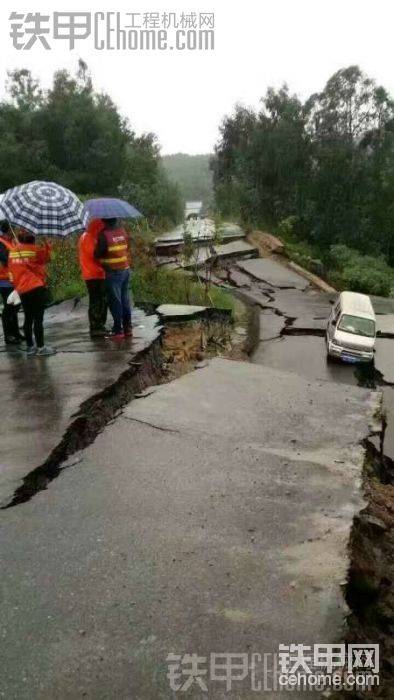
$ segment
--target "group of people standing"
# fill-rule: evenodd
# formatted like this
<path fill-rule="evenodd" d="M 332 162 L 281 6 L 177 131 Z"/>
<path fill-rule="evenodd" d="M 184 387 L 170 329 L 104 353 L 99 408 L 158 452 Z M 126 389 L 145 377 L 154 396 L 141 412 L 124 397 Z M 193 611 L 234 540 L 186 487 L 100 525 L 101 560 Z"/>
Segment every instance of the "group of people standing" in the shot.
<path fill-rule="evenodd" d="M 116 219 L 92 219 L 79 240 L 79 258 L 82 276 L 86 282 L 89 298 L 89 319 L 90 333 L 92 337 L 105 336 L 109 334 L 105 328 L 108 305 L 113 319 L 113 326 L 110 338 L 114 340 L 121 340 L 126 336 L 132 336 L 132 329 L 130 295 L 130 248 L 127 234 L 123 227 L 120 227 Z"/>
<path fill-rule="evenodd" d="M 0 226 L 0 291 L 3 303 L 2 320 L 5 344 L 10 345 L 19 345 L 25 340 L 27 356 L 54 354 L 55 350 L 45 344 L 43 322 L 45 309 L 48 303 L 47 282 L 47 264 L 50 260 L 52 249 L 49 243 L 37 243 L 36 236 L 24 229 L 19 229 L 16 235 L 7 222 L 3 221 Z M 82 276 L 86 283 L 89 299 L 89 324 L 91 338 L 104 337 L 117 341 L 132 336 L 132 325 L 130 295 L 129 289 L 131 272 L 130 246 L 128 236 L 125 230 L 116 219 L 92 219 L 79 240 L 78 247 L 79 260 Z M 23 334 L 19 329 L 18 318 L 18 306 L 8 303 L 10 295 L 14 290 L 18 293 L 24 314 Z M 106 330 L 107 310 L 109 306 L 113 320 L 113 327 L 111 331 Z"/>

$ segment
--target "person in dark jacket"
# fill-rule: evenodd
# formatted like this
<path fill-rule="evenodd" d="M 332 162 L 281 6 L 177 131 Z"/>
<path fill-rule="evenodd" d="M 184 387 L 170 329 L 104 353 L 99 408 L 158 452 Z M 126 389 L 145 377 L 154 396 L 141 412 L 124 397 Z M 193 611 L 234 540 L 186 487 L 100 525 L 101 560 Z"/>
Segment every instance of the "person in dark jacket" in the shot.
<path fill-rule="evenodd" d="M 12 238 L 10 226 L 7 221 L 0 222 L 0 293 L 3 305 L 2 316 L 2 322 L 5 345 L 19 345 L 24 338 L 19 329 L 18 316 L 19 305 L 7 304 L 8 298 L 14 289 L 9 277 L 8 262 L 8 245 Z"/>
<path fill-rule="evenodd" d="M 113 320 L 113 331 L 110 337 L 114 340 L 121 340 L 132 335 L 131 306 L 130 299 L 130 265 L 129 238 L 124 228 L 119 225 L 117 219 L 104 219 L 104 229 L 99 233 L 94 252 L 94 256 L 104 268 L 108 303 Z"/>

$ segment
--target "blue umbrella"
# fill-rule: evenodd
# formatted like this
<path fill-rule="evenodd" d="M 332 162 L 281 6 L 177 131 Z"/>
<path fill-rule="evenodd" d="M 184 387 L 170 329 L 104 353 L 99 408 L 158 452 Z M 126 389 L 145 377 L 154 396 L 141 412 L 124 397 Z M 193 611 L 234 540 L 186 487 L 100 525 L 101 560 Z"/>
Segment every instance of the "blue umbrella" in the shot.
<path fill-rule="evenodd" d="M 87 200 L 84 204 L 84 211 L 87 212 L 90 218 L 108 219 L 117 218 L 137 218 L 143 215 L 133 206 L 124 200 L 113 198 L 98 198 Z"/>

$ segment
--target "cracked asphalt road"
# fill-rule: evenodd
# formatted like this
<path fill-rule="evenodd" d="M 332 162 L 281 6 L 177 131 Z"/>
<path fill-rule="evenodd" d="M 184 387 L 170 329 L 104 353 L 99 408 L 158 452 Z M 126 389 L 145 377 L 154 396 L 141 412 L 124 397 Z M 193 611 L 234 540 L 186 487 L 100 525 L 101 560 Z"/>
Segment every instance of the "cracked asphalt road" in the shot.
<path fill-rule="evenodd" d="M 0 693 L 9 698 L 44 700 L 71 698 L 153 700 L 174 698 L 167 679 L 167 654 L 196 653 L 205 658 L 212 653 L 260 654 L 276 652 L 280 643 L 333 642 L 340 637 L 346 608 L 341 587 L 347 572 L 347 542 L 354 513 L 363 506 L 359 477 L 364 457 L 363 438 L 369 434 L 377 401 L 376 394 L 351 386 L 345 398 L 335 383 L 327 384 L 321 402 L 322 383 L 250 363 L 216 359 L 205 367 L 158 387 L 143 399 L 133 401 L 96 439 L 50 486 L 25 505 L 8 510 L 3 518 L 1 554 L 3 603 Z M 222 683 L 207 680 L 211 700 L 262 697 L 251 690 L 250 678 L 227 694 Z M 278 690 L 263 697 L 287 698 L 289 693 Z M 196 686 L 186 697 L 205 698 Z"/>
<path fill-rule="evenodd" d="M 308 298 L 304 317 L 322 323 L 324 301 L 300 283 L 296 290 L 289 289 L 281 271 L 279 291 L 271 275 L 269 289 L 254 276 L 249 293 L 256 298 L 264 318 L 277 324 L 259 344 L 263 360 L 253 364 L 217 359 L 195 372 L 148 392 L 143 399 L 131 402 L 97 437 L 94 443 L 72 458 L 61 476 L 27 503 L 2 512 L 1 579 L 2 604 L 0 696 L 22 700 L 47 700 L 69 698 L 159 700 L 175 697 L 167 682 L 167 653 L 275 653 L 280 643 L 334 642 L 340 638 L 346 609 L 341 589 L 348 568 L 347 547 L 353 515 L 363 507 L 360 479 L 364 454 L 363 441 L 370 433 L 379 398 L 367 389 L 349 385 L 345 395 L 337 382 L 324 382 L 318 366 L 285 372 L 269 365 L 265 352 L 272 347 L 286 347 L 286 342 L 324 343 L 318 336 L 281 336 L 278 318 L 286 329 L 296 320 L 283 301 L 294 297 L 293 312 Z M 259 697 L 246 684 L 227 694 L 222 684 L 212 683 L 208 697 L 217 700 Z M 266 699 L 288 697 L 288 692 L 264 692 Z M 79 353 L 66 352 L 55 358 L 82 357 Z M 75 348 L 72 334 L 65 340 L 64 347 Z M 197 687 L 188 697 L 204 698 Z M 244 271 L 244 285 L 252 278 Z M 283 305 L 276 309 L 280 291 Z"/>
<path fill-rule="evenodd" d="M 0 476 L 0 505 L 7 503 L 24 476 L 44 461 L 61 439 L 71 419 L 83 402 L 113 383 L 129 366 L 136 354 L 149 345 L 158 335 L 160 329 L 157 316 L 146 316 L 142 310 L 134 310 L 135 331 L 133 339 L 118 346 L 106 340 L 89 340 L 86 300 L 82 300 L 76 306 L 72 300 L 50 308 L 46 315 L 47 336 L 49 341 L 59 352 L 50 358 L 27 358 L 23 352 L 18 350 L 11 351 L 3 346 L 0 351 L 0 376 L 3 406 L 7 408 L 3 413 L 0 429 L 1 457 Z"/>
<path fill-rule="evenodd" d="M 375 366 L 376 372 L 365 366 L 348 365 L 337 362 L 327 363 L 324 338 L 327 319 L 330 312 L 333 296 L 315 289 L 293 271 L 271 258 L 242 261 L 227 266 L 227 279 L 254 303 L 260 307 L 260 339 L 252 358 L 253 363 L 293 372 L 304 377 L 331 381 L 343 384 L 382 388 L 388 423 L 385 441 L 385 455 L 394 460 L 394 388 L 389 384 L 394 384 L 394 300 L 372 297 L 377 319 L 378 338 L 376 344 Z"/>

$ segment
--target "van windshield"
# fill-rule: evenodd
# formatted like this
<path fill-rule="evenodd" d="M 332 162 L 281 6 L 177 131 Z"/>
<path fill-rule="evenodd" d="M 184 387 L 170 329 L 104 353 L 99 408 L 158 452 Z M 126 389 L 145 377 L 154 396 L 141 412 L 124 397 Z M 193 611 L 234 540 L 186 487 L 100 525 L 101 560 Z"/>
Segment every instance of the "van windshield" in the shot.
<path fill-rule="evenodd" d="M 375 323 L 373 320 L 350 315 L 344 314 L 341 318 L 337 329 L 345 332 L 368 337 L 375 337 Z"/>

